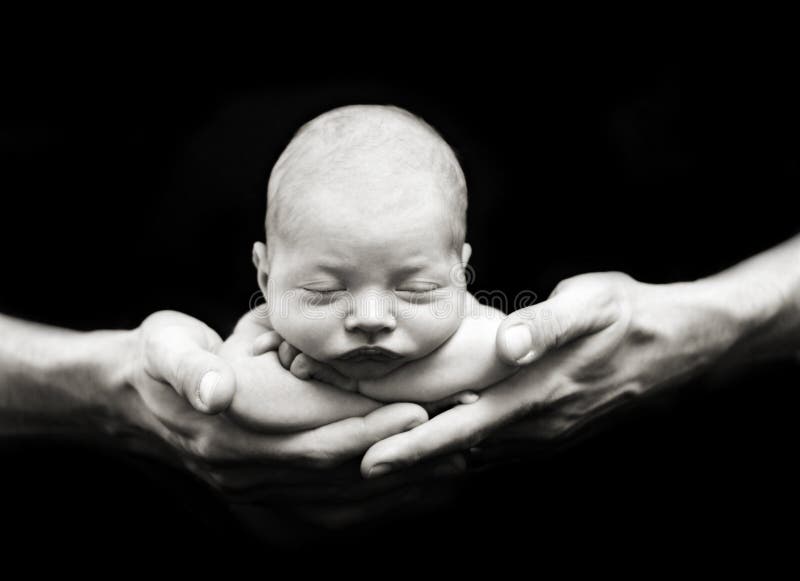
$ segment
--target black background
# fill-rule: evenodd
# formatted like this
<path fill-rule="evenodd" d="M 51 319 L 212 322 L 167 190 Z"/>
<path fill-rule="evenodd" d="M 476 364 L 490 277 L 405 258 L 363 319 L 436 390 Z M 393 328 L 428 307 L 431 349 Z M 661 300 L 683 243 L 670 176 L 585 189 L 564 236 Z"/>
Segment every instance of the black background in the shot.
<path fill-rule="evenodd" d="M 786 50 L 689 52 L 624 50 L 535 51 L 522 44 L 504 52 L 422 51 L 380 58 L 367 49 L 332 58 L 267 59 L 254 67 L 180 57 L 156 63 L 131 57 L 105 64 L 52 56 L 44 67 L 20 65 L 6 76 L 0 111 L 1 251 L 0 312 L 78 329 L 133 328 L 152 311 L 170 308 L 190 313 L 226 335 L 258 287 L 249 254 L 253 240 L 262 240 L 268 170 L 301 123 L 332 107 L 353 103 L 392 103 L 416 112 L 441 131 L 461 157 L 470 189 L 469 232 L 476 278 L 472 290 L 534 291 L 543 299 L 563 277 L 590 271 L 620 270 L 648 283 L 691 280 L 722 269 L 799 231 L 796 207 L 800 163 L 795 56 Z M 775 531 L 796 519 L 796 421 L 798 372 L 795 364 L 770 362 L 730 379 L 726 389 L 709 390 L 700 382 L 657 409 L 645 411 L 564 452 L 467 478 L 446 507 L 412 519 L 387 521 L 368 533 L 344 531 L 311 546 L 381 550 L 402 542 L 408 552 L 446 555 L 451 560 L 492 548 L 547 561 L 550 546 L 618 544 L 621 552 L 659 547 L 660 558 L 706 551 L 717 542 L 726 556 L 747 551 L 758 541 L 780 554 L 792 537 Z M 120 455 L 72 443 L 4 444 L 11 482 L 8 495 L 20 539 L 103 539 L 107 530 L 120 539 L 148 539 L 148 544 L 192 546 L 196 536 L 238 538 L 216 500 L 190 479 L 171 474 L 172 491 Z M 173 501 L 176 487 L 200 496 L 191 509 Z M 209 516 L 195 514 L 207 503 Z"/>

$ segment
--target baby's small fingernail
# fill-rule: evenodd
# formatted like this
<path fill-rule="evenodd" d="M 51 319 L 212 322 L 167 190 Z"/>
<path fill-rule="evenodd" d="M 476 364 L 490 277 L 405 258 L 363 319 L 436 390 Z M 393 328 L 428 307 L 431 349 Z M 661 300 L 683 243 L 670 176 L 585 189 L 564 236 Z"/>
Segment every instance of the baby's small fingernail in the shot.
<path fill-rule="evenodd" d="M 210 402 L 211 402 L 215 391 L 221 379 L 221 377 L 219 373 L 215 371 L 209 371 L 203 375 L 197 393 L 199 399 L 204 406 L 209 407 Z"/>
<path fill-rule="evenodd" d="M 507 329 L 505 333 L 505 343 L 508 356 L 518 364 L 522 365 L 530 362 L 534 358 L 535 354 L 533 350 L 533 339 L 529 328 L 524 324 L 516 324 Z"/>
<path fill-rule="evenodd" d="M 395 468 L 391 464 L 387 463 L 382 463 L 374 466 L 368 471 L 367 478 L 373 478 L 381 476 L 387 474 Z"/>

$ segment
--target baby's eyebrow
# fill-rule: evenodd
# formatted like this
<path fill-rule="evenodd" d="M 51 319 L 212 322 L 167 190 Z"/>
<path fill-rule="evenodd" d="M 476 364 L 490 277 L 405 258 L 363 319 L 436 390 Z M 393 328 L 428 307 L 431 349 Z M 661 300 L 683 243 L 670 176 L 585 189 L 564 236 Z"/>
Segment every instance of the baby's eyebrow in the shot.
<path fill-rule="evenodd" d="M 328 259 L 318 261 L 313 264 L 313 271 L 336 278 L 356 274 L 363 269 L 363 265 L 346 261 L 332 260 Z M 404 279 L 428 270 L 432 266 L 428 260 L 413 260 L 395 267 L 390 267 L 388 270 L 393 278 Z"/>
<path fill-rule="evenodd" d="M 426 263 L 419 262 L 412 265 L 406 265 L 394 270 L 395 274 L 396 274 L 402 277 L 405 277 L 413 275 L 425 270 L 429 265 Z"/>
<path fill-rule="evenodd" d="M 314 264 L 314 268 L 319 271 L 329 274 L 333 275 L 337 275 L 347 271 L 351 270 L 351 266 L 344 263 L 336 262 L 325 261 L 321 261 Z"/>

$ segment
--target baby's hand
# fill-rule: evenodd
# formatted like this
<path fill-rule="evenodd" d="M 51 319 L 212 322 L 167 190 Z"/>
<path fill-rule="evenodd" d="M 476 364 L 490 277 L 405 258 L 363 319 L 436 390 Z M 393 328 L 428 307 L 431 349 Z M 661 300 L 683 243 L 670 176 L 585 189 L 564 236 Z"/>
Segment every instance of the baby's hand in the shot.
<path fill-rule="evenodd" d="M 230 407 L 225 413 L 232 421 L 252 429 L 274 434 L 308 430 L 348 418 L 365 416 L 379 407 L 378 403 L 354 393 L 345 391 L 320 381 L 299 379 L 283 368 L 277 353 L 283 338 L 272 330 L 267 321 L 256 312 L 251 312 L 240 320 L 232 334 L 218 350 L 218 354 L 231 364 L 236 374 L 236 393 Z"/>
<path fill-rule="evenodd" d="M 270 351 L 277 351 L 280 364 L 299 379 L 316 379 L 347 391 L 358 391 L 359 384 L 357 380 L 346 377 L 331 367 L 304 354 L 283 339 L 273 331 L 269 331 L 258 337 L 253 343 L 253 355 L 257 356 Z M 421 404 L 431 416 L 457 405 L 461 405 L 473 403 L 479 399 L 479 395 L 471 391 L 464 391 L 450 395 L 440 400 Z"/>
<path fill-rule="evenodd" d="M 346 377 L 331 367 L 310 357 L 285 341 L 272 330 L 256 338 L 253 345 L 253 354 L 258 355 L 277 349 L 279 362 L 296 377 L 300 379 L 315 379 L 347 391 L 355 392 L 358 388 L 357 380 Z"/>

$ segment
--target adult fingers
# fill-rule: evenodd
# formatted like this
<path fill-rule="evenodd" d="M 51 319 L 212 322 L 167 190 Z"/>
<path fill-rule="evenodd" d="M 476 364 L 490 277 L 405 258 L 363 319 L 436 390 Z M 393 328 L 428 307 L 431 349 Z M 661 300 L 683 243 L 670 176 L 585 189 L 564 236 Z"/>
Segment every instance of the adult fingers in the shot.
<path fill-rule="evenodd" d="M 214 414 L 225 410 L 231 405 L 235 391 L 235 374 L 228 363 L 210 351 L 205 338 L 206 329 L 191 329 L 181 324 L 175 324 L 152 330 L 145 343 L 145 365 L 147 373 L 154 379 L 168 383 L 197 410 L 205 413 Z"/>
<path fill-rule="evenodd" d="M 477 444 L 498 427 L 526 414 L 536 407 L 536 403 L 545 400 L 544 395 L 553 389 L 552 378 L 548 380 L 548 370 L 535 367 L 530 367 L 496 386 L 482 392 L 479 400 L 469 405 L 460 405 L 452 408 L 411 430 L 380 441 L 370 448 L 362 459 L 361 470 L 365 477 L 376 477 L 413 464 L 430 457 L 471 448 Z"/>
<path fill-rule="evenodd" d="M 468 405 L 476 402 L 481 397 L 476 392 L 470 391 L 464 391 L 431 403 L 422 404 L 430 417 L 455 406 L 458 405 Z"/>
<path fill-rule="evenodd" d="M 253 453 L 268 458 L 293 462 L 302 465 L 323 468 L 335 466 L 348 459 L 360 455 L 372 445 L 388 437 L 413 428 L 427 421 L 428 417 L 424 409 L 416 404 L 406 403 L 399 403 L 383 406 L 363 417 L 348 418 L 307 431 L 280 437 L 269 437 L 253 440 L 251 449 Z"/>
<path fill-rule="evenodd" d="M 501 324 L 496 336 L 497 354 L 504 362 L 514 365 L 527 365 L 547 352 L 582 336 L 599 331 L 609 326 L 616 320 L 617 312 L 614 294 L 606 285 L 596 284 L 582 284 L 577 282 L 572 284 L 566 284 L 560 292 L 554 292 L 549 299 L 542 303 L 513 312 Z"/>

